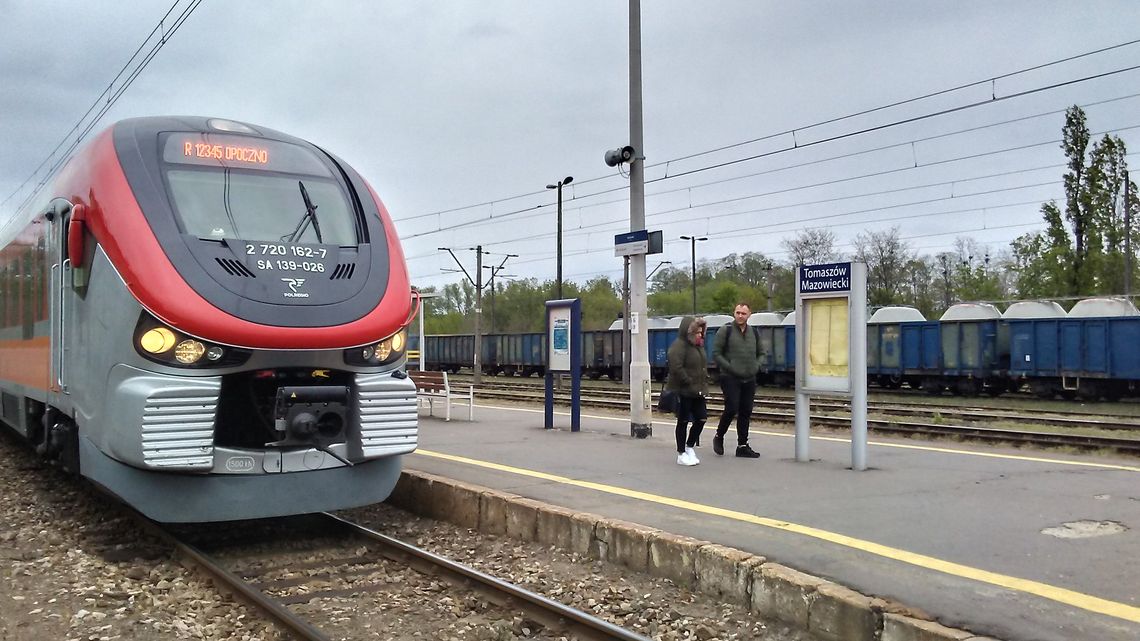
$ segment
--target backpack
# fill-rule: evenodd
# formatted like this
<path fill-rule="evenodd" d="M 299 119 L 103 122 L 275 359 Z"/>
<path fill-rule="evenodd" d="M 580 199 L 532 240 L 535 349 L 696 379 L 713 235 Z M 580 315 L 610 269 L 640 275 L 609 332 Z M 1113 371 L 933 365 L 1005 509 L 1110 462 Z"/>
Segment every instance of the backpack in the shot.
<path fill-rule="evenodd" d="M 756 340 L 756 356 L 758 360 L 762 360 L 763 354 L 761 344 L 761 337 L 759 327 L 755 326 L 750 326 L 753 334 Z M 727 359 L 728 341 L 730 338 L 731 334 L 727 334 L 721 349 L 721 355 Z M 722 327 L 721 330 L 725 331 L 733 328 L 735 322 L 730 322 Z"/>

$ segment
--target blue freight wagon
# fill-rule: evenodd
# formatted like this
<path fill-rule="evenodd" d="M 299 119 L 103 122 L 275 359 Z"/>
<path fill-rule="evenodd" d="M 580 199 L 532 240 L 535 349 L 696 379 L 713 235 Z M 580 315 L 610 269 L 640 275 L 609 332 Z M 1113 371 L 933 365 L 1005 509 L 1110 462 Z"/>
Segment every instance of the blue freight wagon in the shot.
<path fill-rule="evenodd" d="M 1016 380 L 1026 382 L 1035 394 L 1045 399 L 1058 395 L 1067 398 L 1078 397 L 1087 400 L 1102 398 L 1114 400 L 1135 392 L 1136 382 L 1140 380 L 1140 360 L 1135 346 L 1140 345 L 1140 314 L 1130 302 L 1124 299 L 1098 298 L 1079 301 L 1067 315 L 1044 318 L 1007 318 L 1011 347 L 1010 375 Z"/>

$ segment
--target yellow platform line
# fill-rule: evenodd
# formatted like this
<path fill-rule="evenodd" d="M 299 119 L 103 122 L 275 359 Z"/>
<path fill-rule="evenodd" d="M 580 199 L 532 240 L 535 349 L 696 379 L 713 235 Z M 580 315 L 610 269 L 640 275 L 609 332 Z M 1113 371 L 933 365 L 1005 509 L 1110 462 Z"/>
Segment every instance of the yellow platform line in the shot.
<path fill-rule="evenodd" d="M 1000 574 L 812 527 L 779 520 L 610 485 L 576 479 L 464 457 L 419 449 L 416 454 L 597 491 L 761 526 L 806 536 L 920 567 L 1033 595 L 1085 610 L 1134 622 L 1140 623 L 1140 608 L 1035 581 Z"/>
<path fill-rule="evenodd" d="M 1090 461 L 1070 460 L 999 453 L 973 451 L 942 447 L 875 441 L 871 440 L 868 444 L 874 446 L 888 448 L 904 449 L 969 456 L 1082 467 L 1133 472 L 1140 472 L 1140 467 L 1120 464 L 1102 463 Z M 531 413 L 541 413 L 545 410 L 537 409 L 486 405 L 479 404 L 475 406 L 487 409 L 515 411 Z M 750 433 L 783 438 L 794 438 L 794 434 L 764 430 L 750 430 Z M 582 418 L 628 422 L 628 417 L 619 417 L 581 414 Z M 851 443 L 849 438 L 823 436 L 811 436 L 811 440 L 846 443 Z M 674 424 L 657 421 L 653 424 L 672 428 Z M 568 412 L 554 412 L 561 416 L 569 416 Z"/>

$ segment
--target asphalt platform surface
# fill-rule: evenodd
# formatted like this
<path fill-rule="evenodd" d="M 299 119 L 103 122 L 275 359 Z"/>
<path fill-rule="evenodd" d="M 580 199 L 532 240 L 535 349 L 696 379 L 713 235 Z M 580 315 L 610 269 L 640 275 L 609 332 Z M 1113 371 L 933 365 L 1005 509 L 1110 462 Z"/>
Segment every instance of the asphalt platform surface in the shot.
<path fill-rule="evenodd" d="M 697 451 L 702 464 L 692 467 L 677 466 L 671 418 L 655 416 L 652 438 L 630 439 L 628 416 L 584 410 L 580 432 L 572 432 L 565 407 L 556 414 L 553 429 L 544 429 L 542 407 L 477 404 L 474 422 L 453 418 L 468 412 L 453 410 L 451 422 L 421 414 L 419 451 L 405 459 L 405 467 L 505 491 L 576 510 L 621 519 L 741 549 L 872 596 L 887 597 L 923 611 L 945 625 L 1009 641 L 1140 640 L 1140 460 L 968 444 L 871 437 L 865 471 L 850 470 L 851 446 L 844 434 L 813 431 L 810 463 L 796 463 L 792 432 L 753 425 L 750 441 L 761 459 L 734 458 L 735 430 L 730 429 L 723 458 L 712 453 L 713 416 Z"/>

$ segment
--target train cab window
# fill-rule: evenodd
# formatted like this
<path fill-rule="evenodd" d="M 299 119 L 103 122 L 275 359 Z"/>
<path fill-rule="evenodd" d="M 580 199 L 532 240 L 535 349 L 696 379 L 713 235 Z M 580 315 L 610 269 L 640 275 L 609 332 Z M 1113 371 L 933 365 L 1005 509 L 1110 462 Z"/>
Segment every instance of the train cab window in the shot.
<path fill-rule="evenodd" d="M 343 187 L 320 160 L 308 149 L 277 141 L 205 134 L 168 134 L 164 145 L 165 175 L 174 209 L 184 233 L 211 240 L 235 239 L 263 242 L 319 243 L 345 246 L 358 244 L 356 213 Z"/>

